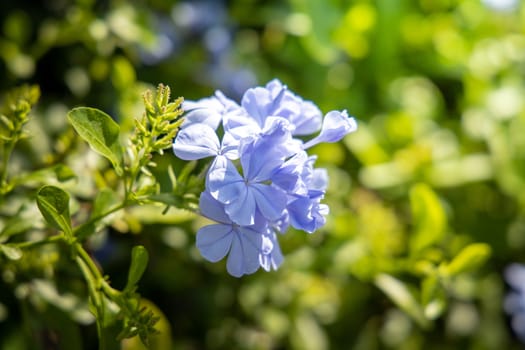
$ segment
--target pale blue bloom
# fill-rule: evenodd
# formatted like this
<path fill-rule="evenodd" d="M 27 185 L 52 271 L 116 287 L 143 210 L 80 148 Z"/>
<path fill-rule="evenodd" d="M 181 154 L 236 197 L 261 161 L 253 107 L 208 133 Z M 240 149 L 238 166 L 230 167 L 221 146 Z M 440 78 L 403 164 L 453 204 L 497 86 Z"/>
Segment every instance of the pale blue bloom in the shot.
<path fill-rule="evenodd" d="M 293 148 L 289 148 L 287 141 L 291 137 L 287 129 L 288 123 L 283 119 L 276 118 L 267 132 L 259 136 L 243 139 L 239 148 L 242 176 L 238 171 L 233 163 L 224 157 L 217 157 L 210 169 L 207 179 L 207 188 L 213 197 L 225 205 L 225 211 L 232 221 L 240 225 L 253 225 L 256 213 L 261 213 L 263 217 L 270 221 L 276 220 L 281 217 L 287 202 L 286 192 L 278 187 L 267 183 L 273 174 L 283 163 L 286 158 L 293 154 Z"/>
<path fill-rule="evenodd" d="M 227 268 L 230 274 L 237 277 L 254 272 L 260 267 L 268 271 L 279 267 L 283 260 L 276 233 L 285 233 L 290 225 L 297 229 L 312 233 L 324 225 L 330 208 L 322 203 L 328 182 L 327 170 L 314 168 L 316 157 L 307 154 L 306 149 L 321 142 L 336 142 L 357 128 L 356 121 L 345 112 L 333 111 L 326 114 L 324 118 L 318 108 L 312 102 L 304 100 L 290 91 L 279 80 L 273 80 L 265 86 L 248 89 L 244 94 L 240 105 L 218 92 L 212 97 L 193 102 L 187 102 L 184 107 L 189 111 L 173 145 L 174 152 L 180 159 L 191 160 L 213 157 L 206 174 L 206 187 L 200 198 L 200 208 L 202 215 L 214 220 L 215 224 L 202 227 L 197 234 L 197 246 L 203 256 L 209 261 L 216 262 L 228 255 Z M 305 143 L 295 136 L 314 134 L 319 134 Z"/>
<path fill-rule="evenodd" d="M 215 130 L 206 124 L 192 124 L 180 130 L 177 136 L 177 142 L 173 143 L 173 150 L 176 156 L 184 160 L 194 160 L 214 156 L 220 154 L 220 142 Z"/>
<path fill-rule="evenodd" d="M 287 206 L 289 215 L 290 223 L 294 228 L 303 230 L 309 233 L 312 233 L 325 224 L 326 220 L 326 216 L 329 212 L 329 207 L 325 204 L 320 203 L 325 193 L 318 191 L 310 191 L 308 196 L 298 197 L 290 201 Z"/>
<path fill-rule="evenodd" d="M 323 142 L 332 143 L 340 141 L 346 135 L 357 130 L 357 124 L 354 118 L 348 116 L 346 111 L 338 112 L 340 111 L 330 111 L 324 118 L 322 128 L 320 134 L 306 143 L 303 147 L 305 149 L 309 148 L 319 143 Z"/>
<path fill-rule="evenodd" d="M 195 160 L 214 156 L 223 155 L 230 159 L 234 159 L 238 158 L 238 146 L 239 140 L 233 137 L 229 134 L 225 134 L 221 143 L 215 131 L 209 125 L 205 124 L 196 123 L 181 129 L 178 134 L 176 140 L 173 144 L 173 150 L 176 156 L 185 160 Z"/>
<path fill-rule="evenodd" d="M 278 80 L 274 79 L 266 85 L 266 89 L 268 89 L 273 96 L 277 96 L 282 92 L 281 103 L 273 110 L 273 114 L 289 120 L 294 127 L 293 135 L 309 135 L 317 132 L 320 130 L 322 121 L 322 114 L 318 107 L 311 101 L 306 101 L 294 94 L 284 85 Z"/>
<path fill-rule="evenodd" d="M 518 7 L 519 7 L 520 1 L 518 0 L 483 0 L 482 2 L 488 7 L 494 10 L 499 11 L 506 12 L 510 12 L 514 10 Z"/>
<path fill-rule="evenodd" d="M 288 192 L 288 201 L 287 206 L 288 216 L 290 223 L 293 227 L 307 232 L 312 233 L 325 224 L 325 216 L 329 213 L 329 209 L 327 205 L 320 203 L 324 196 L 325 191 L 328 184 L 328 177 L 325 169 L 316 169 L 313 167 L 316 157 L 311 156 L 303 160 L 302 165 L 295 167 L 299 174 L 295 187 L 296 189 Z"/>
<path fill-rule="evenodd" d="M 262 236 L 263 242 L 263 248 L 259 256 L 259 261 L 260 265 L 264 270 L 268 271 L 272 270 L 277 270 L 284 260 L 276 235 L 272 230 L 268 230 L 268 232 Z"/>
<path fill-rule="evenodd" d="M 280 117 L 289 121 L 292 128 L 292 135 L 308 135 L 319 131 L 321 127 L 322 115 L 320 110 L 310 101 L 305 101 L 293 93 L 276 78 L 263 87 L 258 87 L 247 90 L 243 96 L 241 103 L 243 110 L 238 110 L 225 116 L 225 129 L 233 129 L 242 126 L 249 126 L 253 130 L 261 130 L 265 124 L 267 118 L 272 117 Z"/>
<path fill-rule="evenodd" d="M 214 96 L 206 98 L 196 101 L 183 101 L 183 108 L 186 112 L 182 128 L 184 128 L 194 124 L 205 124 L 214 130 L 216 130 L 222 121 L 222 116 L 225 111 L 224 105 Z"/>
<path fill-rule="evenodd" d="M 203 257 L 212 262 L 216 262 L 222 260 L 228 253 L 227 266 L 228 272 L 235 277 L 239 277 L 245 274 L 250 274 L 255 272 L 260 266 L 260 255 L 264 249 L 266 253 L 272 252 L 268 248 L 263 246 L 263 234 L 260 232 L 265 229 L 260 226 L 240 226 L 232 222 L 224 211 L 222 204 L 217 201 L 206 192 L 202 192 L 199 203 L 201 214 L 206 217 L 217 222 L 216 224 L 205 226 L 198 230 L 196 240 L 196 244 Z"/>
<path fill-rule="evenodd" d="M 268 220 L 276 220 L 281 216 L 286 206 L 287 201 L 285 192 L 270 184 L 266 184 L 264 180 L 258 180 L 255 178 L 247 178 L 240 175 L 232 162 L 224 157 L 217 157 L 213 165 L 213 169 L 209 172 L 207 182 L 208 190 L 212 196 L 224 205 L 224 209 L 232 221 L 240 225 L 253 225 L 256 215 L 261 214 Z"/>
<path fill-rule="evenodd" d="M 504 273 L 505 279 L 512 289 L 507 295 L 504 300 L 504 308 L 507 314 L 511 315 L 511 324 L 512 328 L 521 341 L 525 343 L 525 265 L 515 263 L 510 265 L 506 268 Z"/>
<path fill-rule="evenodd" d="M 201 99 L 197 101 L 189 101 L 187 100 L 183 102 L 183 108 L 186 112 L 182 127 L 183 129 L 188 126 L 194 124 L 206 124 L 214 130 L 216 130 L 222 122 L 223 117 L 225 114 L 235 110 L 239 110 L 240 106 L 234 101 L 227 98 L 221 91 L 216 91 L 214 96 Z"/>
<path fill-rule="evenodd" d="M 301 150 L 292 157 L 285 161 L 273 174 L 271 178 L 273 184 L 278 186 L 290 194 L 299 195 L 307 195 L 308 191 L 307 185 L 304 181 L 304 176 L 306 171 L 305 166 L 308 166 L 309 160 L 307 153 Z"/>

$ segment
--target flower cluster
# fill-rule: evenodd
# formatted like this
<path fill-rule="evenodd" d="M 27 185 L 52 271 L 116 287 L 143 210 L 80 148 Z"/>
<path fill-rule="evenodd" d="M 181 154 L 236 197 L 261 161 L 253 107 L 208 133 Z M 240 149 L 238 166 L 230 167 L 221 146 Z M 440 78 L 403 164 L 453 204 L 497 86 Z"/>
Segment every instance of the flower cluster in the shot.
<path fill-rule="evenodd" d="M 504 274 L 505 280 L 512 289 L 505 298 L 504 303 L 504 309 L 511 317 L 511 324 L 512 328 L 521 341 L 525 343 L 525 266 L 517 263 L 513 263 L 506 268 Z"/>
<path fill-rule="evenodd" d="M 173 145 L 174 154 L 185 161 L 213 157 L 207 173 L 205 190 L 200 197 L 200 213 L 217 223 L 200 228 L 197 234 L 197 246 L 204 258 L 213 262 L 219 261 L 228 254 L 227 269 L 230 274 L 237 277 L 255 272 L 260 266 L 266 270 L 277 269 L 283 259 L 278 243 L 276 233 L 285 233 L 289 226 L 311 233 L 323 225 L 329 208 L 322 203 L 328 179 L 325 169 L 314 168 L 315 157 L 307 154 L 307 149 L 321 142 L 336 142 L 357 128 L 356 121 L 345 112 L 331 111 L 323 117 L 320 111 L 312 102 L 304 100 L 292 92 L 278 80 L 273 80 L 264 87 L 258 87 L 247 90 L 244 94 L 240 105 L 224 96 L 221 92 L 216 92 L 214 96 L 194 102 L 186 102 L 184 107 L 188 112 Z M 306 142 L 297 137 L 318 134 Z"/>

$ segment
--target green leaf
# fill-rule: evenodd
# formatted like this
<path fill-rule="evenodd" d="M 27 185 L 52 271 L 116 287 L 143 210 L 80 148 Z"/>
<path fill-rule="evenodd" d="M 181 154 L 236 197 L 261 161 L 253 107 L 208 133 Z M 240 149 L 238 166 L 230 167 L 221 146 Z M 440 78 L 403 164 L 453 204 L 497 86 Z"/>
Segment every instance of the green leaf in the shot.
<path fill-rule="evenodd" d="M 119 175 L 123 174 L 122 165 L 123 154 L 121 146 L 119 142 L 119 136 L 120 128 L 118 124 L 114 122 L 110 116 L 103 112 L 97 109 L 85 107 L 81 107 L 71 110 L 68 114 L 68 118 L 71 123 L 79 135 L 90 145 L 92 149 L 108 159 L 112 164 Z"/>
<path fill-rule="evenodd" d="M 119 90 L 124 89 L 131 87 L 135 84 L 136 79 L 134 67 L 131 63 L 127 58 L 123 56 L 119 56 L 114 59 L 113 64 L 112 76 L 111 77 L 113 83 Z"/>
<path fill-rule="evenodd" d="M 444 266 L 443 270 L 447 275 L 452 276 L 467 272 L 471 272 L 481 267 L 491 255 L 491 248 L 488 244 L 482 243 L 474 243 L 464 247 L 449 264 Z"/>
<path fill-rule="evenodd" d="M 437 292 L 440 288 L 440 285 L 438 277 L 434 274 L 432 275 L 427 277 L 422 281 L 421 290 L 421 296 L 422 304 L 424 305 L 429 303 L 435 296 Z"/>
<path fill-rule="evenodd" d="M 445 311 L 446 307 L 446 298 L 445 291 L 442 285 L 439 280 L 438 274 L 434 274 L 425 278 L 422 282 L 421 291 L 421 299 L 424 310 L 424 314 L 427 319 L 433 320 L 438 318 Z"/>
<path fill-rule="evenodd" d="M 413 253 L 418 252 L 442 240 L 446 231 L 447 222 L 444 210 L 437 196 L 431 188 L 425 184 L 417 184 L 410 190 L 410 199 L 412 215 L 415 231 L 410 240 L 410 248 Z"/>
<path fill-rule="evenodd" d="M 13 246 L 7 245 L 0 245 L 0 250 L 8 259 L 13 260 L 17 260 L 21 258 L 23 254 L 22 255 L 22 251 L 18 248 Z"/>
<path fill-rule="evenodd" d="M 423 328 L 427 328 L 429 326 L 429 322 L 426 318 L 424 314 L 421 306 L 409 289 L 403 282 L 387 274 L 379 274 L 374 281 L 377 287 L 383 291 L 398 307 L 406 313 Z"/>
<path fill-rule="evenodd" d="M 54 227 L 64 232 L 67 236 L 72 237 L 71 221 L 69 211 L 69 195 L 63 190 L 54 186 L 44 186 L 37 192 L 37 204 L 40 211 L 47 222 Z"/>
<path fill-rule="evenodd" d="M 140 246 L 135 246 L 132 250 L 131 264 L 129 270 L 127 284 L 124 290 L 127 291 L 131 291 L 135 286 L 138 282 L 142 276 L 147 266 L 149 258 L 148 252 L 143 246 L 139 245 Z"/>

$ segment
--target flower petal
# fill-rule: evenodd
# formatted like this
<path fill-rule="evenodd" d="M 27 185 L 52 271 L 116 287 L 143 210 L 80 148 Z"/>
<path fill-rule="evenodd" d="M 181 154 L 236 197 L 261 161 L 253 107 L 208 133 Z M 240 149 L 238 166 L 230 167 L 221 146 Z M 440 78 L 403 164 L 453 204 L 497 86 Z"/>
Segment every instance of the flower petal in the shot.
<path fill-rule="evenodd" d="M 244 127 L 251 131 L 251 133 L 256 133 L 260 132 L 261 128 L 257 120 L 253 119 L 244 109 L 234 109 L 227 112 L 223 117 L 223 124 L 225 131 L 229 131 L 240 127 Z"/>
<path fill-rule="evenodd" d="M 236 102 L 226 97 L 220 90 L 216 90 L 214 94 L 214 96 L 222 105 L 225 111 L 228 112 L 234 110 L 240 110 L 241 108 Z"/>
<path fill-rule="evenodd" d="M 231 220 L 235 223 L 239 225 L 247 226 L 252 225 L 255 223 L 256 202 L 251 189 L 243 184 L 243 192 L 240 193 L 239 196 L 233 197 L 231 201 L 225 205 L 225 210 Z"/>
<path fill-rule="evenodd" d="M 284 259 L 278 242 L 275 233 L 271 232 L 263 236 L 263 249 L 259 255 L 259 261 L 260 265 L 264 270 L 269 271 L 273 269 L 277 270 L 282 263 Z M 264 248 L 271 248 L 272 249 L 266 250 Z"/>
<path fill-rule="evenodd" d="M 319 131 L 321 129 L 322 121 L 322 114 L 318 107 L 314 103 L 310 101 L 303 101 L 301 105 L 301 110 L 299 115 L 295 119 L 291 120 L 295 127 L 294 135 L 309 135 Z"/>
<path fill-rule="evenodd" d="M 201 214 L 206 217 L 212 220 L 222 223 L 227 224 L 231 224 L 231 221 L 227 215 L 224 210 L 224 204 L 218 201 L 214 198 L 207 192 L 202 192 L 200 196 L 199 202 L 199 206 Z"/>
<path fill-rule="evenodd" d="M 306 195 L 308 191 L 307 185 L 309 181 L 309 172 L 312 163 L 310 161 L 306 152 L 301 151 L 288 160 L 272 175 L 271 180 L 274 185 L 276 185 L 288 193 L 294 195 Z"/>
<path fill-rule="evenodd" d="M 211 195 L 216 199 L 222 203 L 227 204 L 235 200 L 240 196 L 243 196 L 246 190 L 246 186 L 243 179 L 238 172 L 232 162 L 223 156 L 218 156 L 211 165 L 207 177 L 207 187 Z"/>
<path fill-rule="evenodd" d="M 245 178 L 254 181 L 265 181 L 269 179 L 273 172 L 281 166 L 287 156 L 294 154 L 297 150 L 290 146 L 291 135 L 288 121 L 282 118 L 276 118 L 272 117 L 267 120 L 268 122 L 263 133 L 258 137 L 254 137 L 241 141 L 239 150 L 241 163 Z"/>
<path fill-rule="evenodd" d="M 237 140 L 231 138 L 228 133 L 223 136 L 223 142 L 221 150 L 221 154 L 228 158 L 228 159 L 235 160 L 239 158 L 238 148 L 239 144 Z"/>
<path fill-rule="evenodd" d="M 259 267 L 259 254 L 262 243 L 262 234 L 256 232 L 247 228 L 239 228 L 235 233 L 227 262 L 227 270 L 232 276 L 239 277 L 245 274 L 250 274 L 255 272 Z"/>
<path fill-rule="evenodd" d="M 197 124 L 203 124 L 207 125 L 213 129 L 213 131 L 217 129 L 222 119 L 222 115 L 220 111 L 215 109 L 200 106 L 196 105 L 193 109 L 187 112 L 184 117 L 184 121 L 182 125 L 182 130 L 192 125 Z"/>
<path fill-rule="evenodd" d="M 271 221 L 277 220 L 281 217 L 286 206 L 287 201 L 287 197 L 285 192 L 273 186 L 262 184 L 254 184 L 250 186 L 251 191 L 253 194 L 257 207 L 264 217 Z"/>
<path fill-rule="evenodd" d="M 200 159 L 217 155 L 220 149 L 220 145 L 219 140 L 214 130 L 208 125 L 198 123 L 200 124 L 193 124 L 180 130 L 173 144 L 173 150 L 176 156 L 185 160 L 193 160 Z"/>
<path fill-rule="evenodd" d="M 321 197 L 307 198 L 309 197 L 299 197 L 288 204 L 287 208 L 289 215 L 290 222 L 293 227 L 307 232 L 312 233 L 321 227 L 327 222 L 325 217 L 329 211 L 329 207 L 325 204 L 321 204 L 320 201 Z"/>
<path fill-rule="evenodd" d="M 322 191 L 326 191 L 328 184 L 329 179 L 327 170 L 323 168 L 315 168 L 317 169 L 313 169 L 313 173 L 311 178 L 309 184 L 310 189 L 315 190 Z"/>
<path fill-rule="evenodd" d="M 211 262 L 217 262 L 226 256 L 232 245 L 232 240 L 235 235 L 231 225 L 213 224 L 201 228 L 197 231 L 196 244 L 202 256 L 207 260 Z"/>
<path fill-rule="evenodd" d="M 340 111 L 331 111 L 325 116 L 320 134 L 303 145 L 304 150 L 319 143 L 324 142 L 332 143 L 341 140 L 346 135 L 357 130 L 357 123 L 353 117 L 349 117 L 346 111 L 338 112 Z"/>
<path fill-rule="evenodd" d="M 525 292 L 525 265 L 520 264 L 516 263 L 513 263 L 506 268 L 504 272 L 505 279 L 510 286 L 514 289 L 523 293 Z"/>
<path fill-rule="evenodd" d="M 262 127 L 267 116 L 269 116 L 268 111 L 270 106 L 272 105 L 273 99 L 269 91 L 265 88 L 259 87 L 247 89 L 242 98 L 241 105 L 248 113 L 257 123 L 258 125 Z"/>
<path fill-rule="evenodd" d="M 321 129 L 322 119 L 322 114 L 318 107 L 313 102 L 304 100 L 285 87 L 281 82 L 275 79 L 267 83 L 266 87 L 275 99 L 271 115 L 282 117 L 290 121 L 294 128 L 293 135 L 308 135 L 317 132 Z M 277 98 L 280 94 L 281 98 Z"/>

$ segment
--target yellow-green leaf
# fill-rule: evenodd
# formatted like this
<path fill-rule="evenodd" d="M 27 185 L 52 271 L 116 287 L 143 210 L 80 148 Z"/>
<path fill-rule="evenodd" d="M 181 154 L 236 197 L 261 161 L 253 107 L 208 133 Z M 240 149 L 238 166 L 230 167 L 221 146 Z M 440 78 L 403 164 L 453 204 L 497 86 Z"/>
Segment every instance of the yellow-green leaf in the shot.
<path fill-rule="evenodd" d="M 491 255 L 491 248 L 488 244 L 482 243 L 474 243 L 469 245 L 462 249 L 450 263 L 444 267 L 445 273 L 452 276 L 460 274 L 466 272 L 471 272 L 481 267 Z"/>
<path fill-rule="evenodd" d="M 17 247 L 16 247 L 9 245 L 0 245 L 0 250 L 8 259 L 13 260 L 17 260 L 21 258 L 23 254 L 21 250 Z"/>
<path fill-rule="evenodd" d="M 131 263 L 128 275 L 128 280 L 126 285 L 125 290 L 132 290 L 138 282 L 142 276 L 147 266 L 149 258 L 148 252 L 143 246 L 139 245 L 134 247 L 132 251 Z"/>
<path fill-rule="evenodd" d="M 429 326 L 429 322 L 424 315 L 423 309 L 409 289 L 403 282 L 387 274 L 379 274 L 374 281 L 376 286 L 384 292 L 399 308 L 412 317 L 413 320 L 417 322 L 420 326 L 425 328 Z"/>
<path fill-rule="evenodd" d="M 446 215 L 438 197 L 428 185 L 420 183 L 413 186 L 410 192 L 410 199 L 414 232 L 410 241 L 410 246 L 412 253 L 417 252 L 440 241 L 444 236 L 447 224 Z"/>

